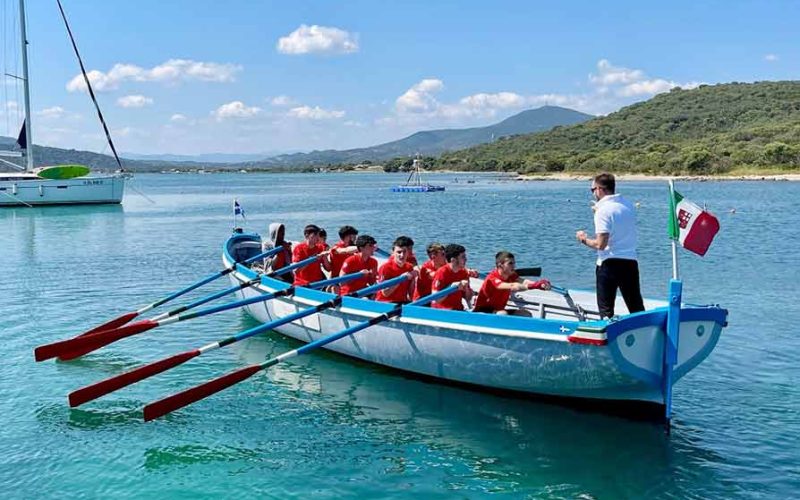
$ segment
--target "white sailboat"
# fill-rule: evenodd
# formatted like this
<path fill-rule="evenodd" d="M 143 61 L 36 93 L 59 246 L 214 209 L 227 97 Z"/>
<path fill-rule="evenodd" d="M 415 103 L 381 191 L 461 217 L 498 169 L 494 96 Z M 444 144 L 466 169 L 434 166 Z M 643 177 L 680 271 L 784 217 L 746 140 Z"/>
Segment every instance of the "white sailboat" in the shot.
<path fill-rule="evenodd" d="M 24 119 L 18 141 L 19 150 L 7 151 L 0 151 L 0 163 L 21 171 L 8 173 L 0 173 L 0 207 L 19 206 L 77 204 L 118 204 L 122 201 L 126 177 L 123 173 L 107 175 L 90 175 L 87 167 L 72 165 L 34 168 L 33 148 L 27 50 L 27 43 L 24 0 L 19 0 L 19 7 L 22 65 L 22 75 L 8 75 L 21 81 L 23 85 L 24 103 Z M 24 166 L 19 165 L 5 158 L 22 158 Z"/>

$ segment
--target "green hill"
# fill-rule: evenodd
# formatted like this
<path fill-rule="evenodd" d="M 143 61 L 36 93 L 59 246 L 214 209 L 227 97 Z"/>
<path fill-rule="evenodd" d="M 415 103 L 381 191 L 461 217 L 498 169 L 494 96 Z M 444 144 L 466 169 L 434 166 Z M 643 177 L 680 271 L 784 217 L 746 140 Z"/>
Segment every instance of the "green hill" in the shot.
<path fill-rule="evenodd" d="M 559 127 L 544 133 L 504 138 L 493 143 L 444 154 L 434 163 L 434 168 L 465 170 L 515 171 L 523 173 L 554 172 L 593 172 L 603 170 L 657 174 L 723 174 L 735 169 L 774 169 L 787 170 L 800 169 L 800 81 L 736 83 L 700 87 L 692 90 L 674 89 L 644 102 L 626 107 L 617 112 L 569 127 Z"/>
<path fill-rule="evenodd" d="M 70 149 L 64 149 L 46 146 L 34 145 L 34 156 L 35 166 L 73 164 L 86 165 L 96 172 L 107 172 L 114 171 L 119 168 L 115 160 L 112 156 L 93 152 Z M 122 159 L 124 168 L 135 171 L 157 171 L 169 163 L 166 162 L 149 162 Z M 0 150 L 16 150 L 16 138 L 0 137 Z M 0 164 L 0 172 L 13 171 L 10 167 Z M 16 163 L 21 164 L 22 160 L 17 159 Z"/>

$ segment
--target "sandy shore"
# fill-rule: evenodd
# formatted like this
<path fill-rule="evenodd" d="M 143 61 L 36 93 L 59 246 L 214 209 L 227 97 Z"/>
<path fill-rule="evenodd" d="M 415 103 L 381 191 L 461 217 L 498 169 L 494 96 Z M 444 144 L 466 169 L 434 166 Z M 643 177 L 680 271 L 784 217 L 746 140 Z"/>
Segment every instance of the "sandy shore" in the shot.
<path fill-rule="evenodd" d="M 800 181 L 800 174 L 750 175 L 688 176 L 670 176 L 635 174 L 614 174 L 617 179 L 623 181 L 666 181 L 671 179 L 677 181 L 694 181 L 698 182 L 713 181 Z M 524 181 L 547 180 L 560 181 L 591 181 L 593 175 L 565 174 L 556 173 L 552 174 L 520 175 L 515 177 L 515 180 Z"/>

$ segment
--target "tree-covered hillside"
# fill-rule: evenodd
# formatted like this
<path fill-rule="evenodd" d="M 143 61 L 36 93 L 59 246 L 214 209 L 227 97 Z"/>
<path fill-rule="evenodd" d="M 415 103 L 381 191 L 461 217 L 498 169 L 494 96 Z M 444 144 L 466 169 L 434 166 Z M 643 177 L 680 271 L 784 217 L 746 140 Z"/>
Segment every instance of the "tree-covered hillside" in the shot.
<path fill-rule="evenodd" d="M 717 174 L 744 168 L 778 168 L 783 170 L 800 169 L 800 81 L 747 83 L 738 83 L 704 86 L 689 90 L 674 89 L 606 116 L 568 127 L 558 127 L 548 132 L 506 138 L 489 144 L 441 155 L 434 168 L 464 170 L 511 171 L 526 173 L 569 171 L 573 172 L 606 170 L 658 174 Z"/>

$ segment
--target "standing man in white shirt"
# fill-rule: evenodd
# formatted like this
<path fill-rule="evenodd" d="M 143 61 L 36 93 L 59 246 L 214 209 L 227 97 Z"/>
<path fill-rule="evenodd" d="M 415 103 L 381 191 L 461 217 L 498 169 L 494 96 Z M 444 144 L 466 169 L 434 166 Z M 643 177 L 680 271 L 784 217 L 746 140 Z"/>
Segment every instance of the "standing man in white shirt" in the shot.
<path fill-rule="evenodd" d="M 594 208 L 595 237 L 590 239 L 585 231 L 576 231 L 576 237 L 579 242 L 597 251 L 596 279 L 598 308 L 601 317 L 609 318 L 613 317 L 617 290 L 619 288 L 630 313 L 644 311 L 643 299 L 641 295 L 639 273 L 637 258 L 637 235 L 635 210 L 631 203 L 615 192 L 615 179 L 612 174 L 602 173 L 593 178 L 591 190 L 597 202 Z"/>

